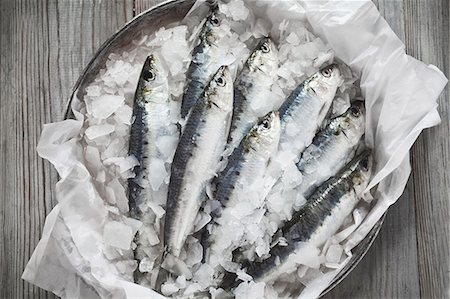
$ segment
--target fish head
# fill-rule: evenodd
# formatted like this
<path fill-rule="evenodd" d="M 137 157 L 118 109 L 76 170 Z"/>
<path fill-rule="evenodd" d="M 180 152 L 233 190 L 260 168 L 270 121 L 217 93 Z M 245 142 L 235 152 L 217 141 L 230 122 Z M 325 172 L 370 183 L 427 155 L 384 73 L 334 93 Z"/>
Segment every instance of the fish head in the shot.
<path fill-rule="evenodd" d="M 225 15 L 219 12 L 218 8 L 216 8 L 210 13 L 206 20 L 206 26 L 210 27 L 208 28 L 213 28 L 218 27 L 220 26 L 222 22 L 225 17 Z"/>
<path fill-rule="evenodd" d="M 357 136 L 361 136 L 365 129 L 365 109 L 363 101 L 353 101 L 349 109 L 343 114 L 341 118 L 342 120 L 339 124 L 340 128 L 344 131 L 347 137 Z"/>
<path fill-rule="evenodd" d="M 281 127 L 279 114 L 278 110 L 273 112 L 270 112 L 266 115 L 254 126 L 250 132 L 248 139 L 249 144 L 253 149 L 257 149 L 266 150 L 269 155 L 275 151 L 278 145 L 281 131 Z"/>
<path fill-rule="evenodd" d="M 323 68 L 319 71 L 306 80 L 308 91 L 313 93 L 319 98 L 326 100 L 331 100 L 333 99 L 337 89 L 343 82 L 343 78 L 341 74 L 340 70 L 337 64 L 332 64 Z"/>
<path fill-rule="evenodd" d="M 352 179 L 353 187 L 355 191 L 358 195 L 362 195 L 366 188 L 369 182 L 370 178 L 372 174 L 373 164 L 373 158 L 372 154 L 370 150 L 365 150 L 359 155 L 354 159 L 354 170 L 352 175 Z"/>
<path fill-rule="evenodd" d="M 233 105 L 233 81 L 230 70 L 228 66 L 221 66 L 216 73 L 211 81 L 205 92 L 206 98 L 211 107 L 215 107 L 222 110 L 227 112 L 231 112 Z"/>
<path fill-rule="evenodd" d="M 225 19 L 225 15 L 221 13 L 218 9 L 215 9 L 215 10 L 211 12 L 209 16 L 207 18 L 203 28 L 203 32 L 202 34 L 204 39 L 208 44 L 212 45 L 216 43 L 218 39 L 218 31 L 221 25 Z"/>
<path fill-rule="evenodd" d="M 159 62 L 158 58 L 153 54 L 148 56 L 144 64 L 139 81 L 140 87 L 145 99 L 152 95 L 152 100 L 156 100 L 160 97 L 155 97 L 155 95 L 162 94 L 167 97 L 168 90 L 168 86 L 167 77 L 165 74 L 164 69 Z"/>
<path fill-rule="evenodd" d="M 261 39 L 255 49 L 252 53 L 247 62 L 249 68 L 254 71 L 258 70 L 266 74 L 272 74 L 277 69 L 279 64 L 278 53 L 277 47 L 273 41 L 270 37 L 266 37 Z"/>

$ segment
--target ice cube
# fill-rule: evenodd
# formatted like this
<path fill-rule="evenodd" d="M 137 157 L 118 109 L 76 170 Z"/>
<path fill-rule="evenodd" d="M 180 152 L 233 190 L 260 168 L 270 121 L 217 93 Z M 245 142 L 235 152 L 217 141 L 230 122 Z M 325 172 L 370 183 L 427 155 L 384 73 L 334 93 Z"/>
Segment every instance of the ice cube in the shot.
<path fill-rule="evenodd" d="M 195 293 L 201 290 L 201 288 L 200 284 L 196 283 L 190 283 L 185 290 L 183 294 L 186 297 L 190 297 Z"/>
<path fill-rule="evenodd" d="M 156 142 L 156 145 L 161 153 L 163 153 L 166 158 L 166 162 L 167 162 L 171 161 L 175 152 L 178 142 L 178 136 L 165 135 L 158 138 Z"/>
<path fill-rule="evenodd" d="M 179 291 L 179 287 L 175 284 L 177 283 L 169 282 L 165 282 L 161 287 L 161 292 L 166 296 L 170 296 L 175 293 Z"/>
<path fill-rule="evenodd" d="M 133 218 L 125 217 L 124 219 L 124 223 L 131 227 L 132 231 L 132 234 L 135 235 L 138 230 L 142 227 L 143 223 L 140 221 Z"/>
<path fill-rule="evenodd" d="M 108 158 L 115 157 L 119 156 L 119 154 L 123 149 L 124 148 L 122 140 L 120 138 L 116 138 L 115 140 L 114 138 L 106 149 L 102 154 L 102 158 L 103 160 Z"/>
<path fill-rule="evenodd" d="M 231 213 L 238 219 L 239 219 L 252 214 L 254 212 L 254 208 L 253 205 L 248 202 L 244 201 L 240 201 L 242 202 L 237 203 L 235 207 L 233 208 Z"/>
<path fill-rule="evenodd" d="M 133 233 L 131 227 L 120 222 L 114 221 L 106 222 L 103 233 L 103 238 L 106 244 L 110 245 L 114 247 L 126 250 L 130 249 L 131 244 L 133 237 Z"/>
<path fill-rule="evenodd" d="M 146 226 L 144 230 L 144 235 L 147 239 L 150 245 L 153 246 L 159 244 L 160 242 L 158 235 L 153 227 L 154 226 Z"/>
<path fill-rule="evenodd" d="M 153 190 L 158 190 L 163 183 L 165 178 L 166 178 L 167 174 L 164 161 L 160 159 L 155 158 L 151 158 L 149 165 L 150 172 L 149 173 L 149 178 L 150 184 Z"/>
<path fill-rule="evenodd" d="M 292 32 L 286 37 L 286 41 L 291 44 L 295 46 L 299 45 L 300 41 L 299 37 L 293 32 Z"/>
<path fill-rule="evenodd" d="M 116 110 L 114 114 L 115 114 L 116 121 L 127 125 L 131 125 L 131 121 L 133 110 L 130 106 L 126 105 L 123 105 Z"/>
<path fill-rule="evenodd" d="M 168 254 L 161 265 L 161 267 L 174 274 L 179 276 L 182 275 L 186 277 L 186 279 L 190 279 L 192 278 L 192 274 L 187 265 L 180 259 L 170 254 Z"/>
<path fill-rule="evenodd" d="M 183 275 L 179 276 L 176 280 L 176 284 L 178 288 L 183 289 L 185 288 L 187 283 L 186 278 Z"/>
<path fill-rule="evenodd" d="M 264 293 L 265 285 L 266 284 L 262 282 L 258 283 L 251 282 L 249 283 L 243 282 L 234 290 L 234 294 L 236 299 L 258 298 L 265 298 Z"/>
<path fill-rule="evenodd" d="M 103 124 L 105 125 L 96 125 L 88 127 L 85 132 L 85 135 L 91 140 L 95 139 L 99 137 L 107 135 L 113 132 L 116 126 L 108 124 Z"/>
<path fill-rule="evenodd" d="M 99 152 L 97 148 L 92 146 L 90 146 L 88 145 L 85 150 L 85 157 L 86 161 L 90 164 L 91 168 L 92 171 L 96 171 L 93 173 L 97 173 L 102 167 L 102 164 L 100 158 Z"/>
<path fill-rule="evenodd" d="M 211 218 L 212 217 L 208 214 L 202 211 L 200 211 L 197 215 L 193 232 L 197 232 L 201 229 L 208 223 L 210 222 Z"/>
<path fill-rule="evenodd" d="M 190 266 L 192 266 L 201 262 L 203 257 L 203 248 L 201 244 L 197 241 L 189 244 L 188 247 L 186 259 L 186 263 Z"/>
<path fill-rule="evenodd" d="M 338 244 L 334 244 L 329 247 L 327 252 L 326 255 L 326 261 L 332 263 L 339 263 L 340 260 L 342 256 L 343 251 L 343 247 L 342 246 Z"/>
<path fill-rule="evenodd" d="M 105 119 L 112 115 L 119 107 L 123 105 L 125 98 L 122 96 L 105 94 L 105 95 L 100 96 L 95 100 L 91 104 L 91 110 L 93 116 L 99 119 Z"/>
<path fill-rule="evenodd" d="M 202 288 L 206 288 L 212 284 L 213 280 L 214 271 L 212 267 L 207 264 L 202 264 L 199 268 L 195 273 L 193 278 L 195 282 L 199 283 L 202 287 Z"/>
<path fill-rule="evenodd" d="M 244 271 L 240 269 L 236 271 L 236 272 L 238 279 L 239 279 L 243 281 L 248 282 L 252 280 L 253 279 L 252 276 L 251 276 Z"/>
<path fill-rule="evenodd" d="M 165 209 L 155 203 L 150 201 L 148 201 L 147 204 L 152 210 L 155 214 L 157 218 L 162 218 L 162 217 L 165 213 Z"/>
<path fill-rule="evenodd" d="M 245 1 L 233 1 L 229 3 L 228 2 L 228 7 L 229 13 L 232 19 L 236 21 L 242 20 L 246 20 L 249 14 L 249 10 L 245 7 L 244 2 Z"/>
<path fill-rule="evenodd" d="M 139 262 L 139 268 L 138 268 L 141 273 L 151 272 L 153 270 L 155 261 L 146 257 Z"/>

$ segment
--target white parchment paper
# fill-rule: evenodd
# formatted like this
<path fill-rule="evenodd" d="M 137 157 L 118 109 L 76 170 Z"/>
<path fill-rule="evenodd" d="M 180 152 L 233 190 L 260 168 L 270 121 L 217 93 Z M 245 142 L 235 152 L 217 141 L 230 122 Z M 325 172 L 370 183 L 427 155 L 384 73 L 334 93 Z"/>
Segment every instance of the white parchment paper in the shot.
<path fill-rule="evenodd" d="M 299 1 L 272 1 L 273 11 L 271 17 L 273 22 L 299 18 L 306 18 L 318 36 L 330 44 L 338 58 L 351 67 L 361 78 L 360 86 L 366 101 L 367 117 L 366 143 L 374 149 L 376 169 L 369 188 L 377 187 L 373 193 L 376 203 L 357 229 L 347 239 L 344 249 L 348 252 L 362 240 L 385 212 L 402 194 L 411 171 L 409 163 L 409 150 L 423 129 L 437 125 L 440 121 L 436 101 L 448 81 L 435 66 L 425 64 L 407 55 L 403 44 L 394 33 L 370 0 L 352 1 L 323 1 L 303 0 Z M 114 266 L 104 255 L 109 249 L 102 236 L 104 224 L 107 220 L 108 215 L 84 161 L 80 139 L 80 131 L 83 125 L 83 114 L 77 113 L 81 104 L 75 97 L 71 105 L 76 118 L 44 126 L 37 150 L 39 155 L 53 164 L 61 178 L 56 187 L 56 197 L 59 203 L 47 217 L 42 237 L 25 270 L 22 278 L 63 298 L 165 298 L 155 292 L 130 282 L 131 273 L 120 270 L 132 253 L 125 250 L 121 254 L 125 257 L 116 259 Z M 341 267 L 313 282 L 300 295 L 304 298 L 318 297 L 343 267 L 345 262 Z"/>

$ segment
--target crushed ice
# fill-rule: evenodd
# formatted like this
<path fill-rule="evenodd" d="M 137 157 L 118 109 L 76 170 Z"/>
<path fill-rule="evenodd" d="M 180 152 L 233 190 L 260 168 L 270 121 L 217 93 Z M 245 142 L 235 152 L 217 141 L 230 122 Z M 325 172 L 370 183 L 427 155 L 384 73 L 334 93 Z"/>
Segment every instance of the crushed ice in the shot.
<path fill-rule="evenodd" d="M 341 242 L 355 229 L 367 212 L 366 206 L 358 207 L 338 234 L 324 246 L 323 251 L 313 248 L 308 251 L 308 258 L 302 257 L 286 269 L 298 275 L 280 278 L 284 282 L 273 285 L 253 282 L 251 278 L 239 264 L 232 261 L 231 251 L 242 246 L 244 256 L 250 259 L 266 257 L 273 242 L 272 238 L 281 222 L 290 219 L 292 212 L 290 207 L 300 207 L 306 201 L 293 190 L 301 181 L 301 174 L 292 162 L 296 158 L 288 151 L 282 154 L 284 158 L 277 162 L 285 171 L 280 184 L 275 187 L 264 201 L 262 181 L 253 185 L 243 196 L 248 199 L 227 210 L 218 221 L 224 224 L 220 228 L 222 238 L 216 242 L 210 257 L 211 264 L 202 264 L 203 248 L 198 238 L 190 236 L 180 259 L 167 257 L 162 264 L 158 264 L 162 241 L 161 230 L 165 213 L 166 194 L 170 176 L 170 167 L 179 137 L 177 126 L 179 122 L 180 102 L 185 80 L 185 73 L 190 61 L 190 51 L 201 24 L 185 21 L 186 25 L 178 25 L 171 28 L 162 28 L 150 36 L 145 36 L 133 42 L 135 48 L 127 52 L 111 54 L 105 68 L 87 88 L 84 100 L 86 106 L 81 109 L 86 118 L 82 140 L 86 146 L 84 154 L 87 166 L 92 176 L 99 185 L 99 191 L 110 214 L 103 230 L 103 239 L 108 246 L 104 253 L 116 266 L 121 273 L 131 273 L 137 266 L 137 271 L 154 276 L 160 266 L 176 274 L 167 277 L 160 287 L 164 296 L 190 296 L 199 292 L 209 293 L 213 297 L 220 298 L 225 291 L 217 288 L 216 265 L 236 274 L 241 283 L 234 291 L 235 298 L 274 298 L 286 292 L 289 284 L 308 286 L 310 282 L 324 274 L 327 269 L 339 268 L 340 264 L 350 253 L 344 252 Z M 222 36 L 225 45 L 221 50 L 220 64 L 233 64 L 232 69 L 236 75 L 255 44 L 255 40 L 270 34 L 278 45 L 280 64 L 277 72 L 278 78 L 271 88 L 272 109 L 277 109 L 296 86 L 319 68 L 334 61 L 334 54 L 330 46 L 314 35 L 306 22 L 302 20 L 287 20 L 271 23 L 270 2 L 258 4 L 259 8 L 253 12 L 243 0 L 233 0 L 220 5 L 220 9 L 227 17 L 227 33 Z M 128 156 L 129 129 L 133 121 L 132 112 L 134 94 L 143 62 L 150 53 L 157 55 L 168 72 L 171 97 L 168 133 L 157 141 L 157 146 L 164 156 L 160 158 L 151 157 L 152 172 L 147 182 L 142 182 L 155 200 L 144 207 L 147 216 L 141 222 L 128 217 L 127 179 L 134 176 L 132 170 L 138 163 L 134 157 Z M 332 115 L 340 114 L 349 107 L 350 99 L 360 94 L 354 84 L 357 80 L 349 69 L 345 69 L 343 82 L 332 108 Z M 141 253 L 141 261 L 139 265 L 127 255 L 119 256 L 117 250 L 129 251 L 136 248 L 133 238 L 137 231 L 146 238 L 143 243 L 149 245 Z M 196 220 L 195 232 L 201 231 L 211 220 L 210 212 L 216 209 L 217 203 L 210 199 Z M 263 216 L 267 210 L 271 211 L 271 218 Z M 254 111 L 268 108 L 255 106 Z M 146 285 L 151 286 L 150 279 Z"/>

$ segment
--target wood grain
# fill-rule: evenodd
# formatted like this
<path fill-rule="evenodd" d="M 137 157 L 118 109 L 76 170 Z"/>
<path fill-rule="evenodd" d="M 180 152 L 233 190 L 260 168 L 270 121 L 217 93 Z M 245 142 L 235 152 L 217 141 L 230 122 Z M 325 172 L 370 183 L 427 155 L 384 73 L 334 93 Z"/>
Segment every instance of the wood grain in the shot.
<path fill-rule="evenodd" d="M 0 116 L 1 154 L 0 167 L 1 171 L 0 220 L 0 268 L 2 273 L 0 283 L 0 298 L 53 298 L 54 296 L 27 283 L 20 279 L 24 268 L 40 238 L 45 218 L 55 203 L 54 192 L 57 177 L 53 168 L 37 156 L 35 149 L 43 124 L 61 120 L 64 114 L 67 100 L 75 83 L 84 67 L 101 43 L 132 17 L 133 6 L 130 1 L 68 1 L 29 1 L 1 0 L 0 5 L 1 16 L 0 81 L 1 106 Z"/>
<path fill-rule="evenodd" d="M 135 15 L 139 14 L 151 8 L 160 3 L 164 2 L 165 1 L 157 0 L 134 0 L 134 9 Z"/>
<path fill-rule="evenodd" d="M 421 297 L 426 298 L 445 298 L 450 296 L 450 260 L 450 221 L 450 148 L 449 144 L 450 128 L 450 95 L 448 87 L 439 99 L 439 111 L 443 121 L 440 126 L 425 131 L 419 138 L 412 151 L 412 164 L 413 168 L 412 183 L 409 188 L 415 203 L 419 275 L 421 290 Z M 405 14 L 412 16 L 405 21 L 406 35 L 406 48 L 408 53 L 427 63 L 436 65 L 449 77 L 450 53 L 449 49 L 450 31 L 450 25 L 449 21 L 450 9 L 449 1 L 440 1 L 436 0 L 428 1 L 413 0 L 405 2 Z M 431 21 L 427 23 L 419 22 L 424 19 Z"/>
<path fill-rule="evenodd" d="M 46 1 L 24 0 L 0 0 L 0 191 L 0 298 L 54 298 L 54 296 L 21 280 L 20 276 L 41 235 L 45 217 L 55 204 L 54 191 L 57 175 L 48 163 L 37 157 L 35 150 L 43 123 L 62 120 L 67 100 L 77 79 L 101 43 L 134 16 L 162 1 L 158 0 L 50 0 Z M 439 110 L 443 119 L 442 125 L 424 132 L 414 147 L 412 154 L 413 174 L 404 195 L 391 209 L 378 239 L 364 260 L 338 287 L 329 294 L 327 298 L 444 298 L 449 289 L 449 196 L 450 192 L 449 159 L 449 89 L 441 97 Z M 405 43 L 409 54 L 440 67 L 448 76 L 450 61 L 449 0 L 374 0 L 392 28 Z"/>

